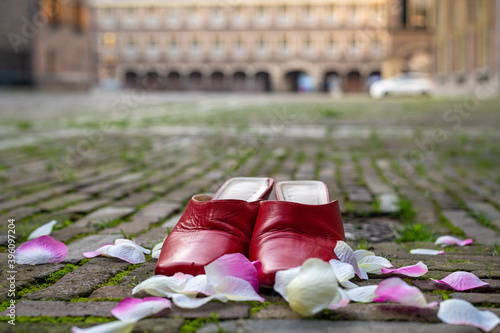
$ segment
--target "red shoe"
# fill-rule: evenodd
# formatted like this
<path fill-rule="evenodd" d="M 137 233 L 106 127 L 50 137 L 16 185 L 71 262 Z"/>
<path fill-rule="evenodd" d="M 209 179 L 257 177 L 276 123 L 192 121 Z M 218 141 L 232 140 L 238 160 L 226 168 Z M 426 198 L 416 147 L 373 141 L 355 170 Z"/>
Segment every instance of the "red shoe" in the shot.
<path fill-rule="evenodd" d="M 233 253 L 241 253 L 247 256 L 252 233 L 259 208 L 259 200 L 268 198 L 274 182 L 272 178 L 250 178 L 241 177 L 229 179 L 213 197 L 206 195 L 197 195 L 193 196 L 176 226 L 165 240 L 158 262 L 155 269 L 155 273 L 169 276 L 179 272 L 195 275 L 204 274 L 204 266 L 223 255 Z"/>
<path fill-rule="evenodd" d="M 274 285 L 276 271 L 283 270 L 300 266 L 309 258 L 319 258 L 326 261 L 337 258 L 334 253 L 334 249 L 338 240 L 346 241 L 338 201 L 330 202 L 327 186 L 321 181 L 287 181 L 276 183 L 276 194 L 278 201 L 264 201 L 260 203 L 260 207 L 250 246 L 249 257 L 251 261 L 260 260 L 263 269 L 259 272 L 259 283 L 266 285 Z"/>

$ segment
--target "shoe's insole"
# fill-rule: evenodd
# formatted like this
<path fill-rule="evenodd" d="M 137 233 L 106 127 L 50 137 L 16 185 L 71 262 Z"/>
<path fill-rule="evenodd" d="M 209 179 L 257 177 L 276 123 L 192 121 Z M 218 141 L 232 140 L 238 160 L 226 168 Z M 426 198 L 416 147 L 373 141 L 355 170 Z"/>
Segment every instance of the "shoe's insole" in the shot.
<path fill-rule="evenodd" d="M 236 177 L 228 180 L 222 186 L 213 197 L 212 200 L 235 199 L 243 200 L 248 201 L 255 201 L 260 199 L 269 188 L 270 184 L 270 178 L 250 177 Z"/>
<path fill-rule="evenodd" d="M 328 190 L 327 186 L 322 181 L 284 181 L 276 184 L 275 189 L 278 200 L 285 201 L 294 202 L 303 204 L 316 205 L 326 204 L 330 202 Z"/>

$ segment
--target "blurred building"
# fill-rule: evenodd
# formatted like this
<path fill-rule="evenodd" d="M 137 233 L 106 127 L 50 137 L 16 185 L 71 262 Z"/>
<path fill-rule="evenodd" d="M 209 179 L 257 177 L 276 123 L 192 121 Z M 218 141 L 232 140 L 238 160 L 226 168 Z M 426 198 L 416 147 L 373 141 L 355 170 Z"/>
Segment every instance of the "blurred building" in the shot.
<path fill-rule="evenodd" d="M 431 71 L 432 36 L 429 30 L 433 8 L 431 0 L 284 0 L 278 1 L 244 0 L 201 1 L 197 0 L 146 0 L 142 1 L 122 0 L 92 0 L 91 5 L 94 33 L 94 53 L 97 60 L 95 70 L 100 84 L 157 89 L 180 90 L 293 91 L 304 90 L 354 92 L 364 90 L 370 81 L 381 76 L 390 76 L 406 70 Z"/>
<path fill-rule="evenodd" d="M 2 37 L 0 44 L 0 85 L 28 85 L 43 89 L 86 89 L 91 81 L 90 63 L 89 16 L 89 11 L 84 0 L 24 0 L 8 1 L 0 1 L 0 33 Z"/>
<path fill-rule="evenodd" d="M 438 92 L 442 94 L 465 94 L 474 93 L 478 85 L 490 85 L 500 95 L 500 0 L 438 0 L 435 5 L 436 18 L 434 56 L 435 54 L 435 66 L 434 70 Z"/>

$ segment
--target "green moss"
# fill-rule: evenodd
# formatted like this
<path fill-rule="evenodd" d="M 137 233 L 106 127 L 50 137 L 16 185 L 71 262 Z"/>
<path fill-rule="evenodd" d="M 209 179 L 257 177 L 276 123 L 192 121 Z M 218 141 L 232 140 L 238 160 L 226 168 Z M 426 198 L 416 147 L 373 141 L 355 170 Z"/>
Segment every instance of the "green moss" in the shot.
<path fill-rule="evenodd" d="M 99 288 L 105 286 L 114 285 L 118 285 L 119 282 L 127 275 L 132 271 L 141 266 L 143 264 L 134 264 L 129 266 L 124 270 L 120 272 L 111 278 L 106 282 L 98 287 Z M 150 255 L 145 257 L 147 262 L 150 259 Z"/>
<path fill-rule="evenodd" d="M 397 240 L 397 242 L 403 242 L 424 241 L 430 241 L 434 240 L 434 236 L 430 231 L 428 226 L 425 226 L 421 224 L 410 224 L 405 225 L 403 229 L 398 230 L 400 236 Z"/>
<path fill-rule="evenodd" d="M 476 307 L 480 307 L 493 308 L 500 308 L 500 304 L 498 303 L 482 302 L 484 303 L 480 303 L 474 304 Z"/>
<path fill-rule="evenodd" d="M 35 317 L 25 316 L 16 316 L 16 323 L 81 323 L 104 323 L 109 322 L 117 320 L 112 317 L 94 317 L 90 316 L 84 317 L 62 317 L 40 316 Z M 9 317 L 0 317 L 0 322 L 6 322 L 12 319 Z"/>
<path fill-rule="evenodd" d="M 392 215 L 398 218 L 404 223 L 413 223 L 416 216 L 416 212 L 411 201 L 407 200 L 401 197 L 397 204 L 398 208 L 398 210 Z"/>
<path fill-rule="evenodd" d="M 219 321 L 219 318 L 217 313 L 213 312 L 207 317 L 198 318 L 191 320 L 186 320 L 184 324 L 181 327 L 179 332 L 182 333 L 194 333 L 203 326 L 208 323 L 213 323 L 217 325 L 218 325 Z M 223 330 L 219 328 L 218 332 L 224 332 Z"/>
<path fill-rule="evenodd" d="M 444 300 L 450 299 L 449 298 L 451 293 L 453 293 L 453 291 L 449 290 L 445 290 L 439 289 L 431 292 L 431 294 L 435 294 L 442 295 L 443 299 Z"/>
<path fill-rule="evenodd" d="M 249 315 L 252 316 L 256 314 L 261 310 L 266 307 L 272 303 L 265 301 L 266 302 L 250 301 L 248 302 L 244 302 L 252 307 L 250 308 L 249 312 Z"/>

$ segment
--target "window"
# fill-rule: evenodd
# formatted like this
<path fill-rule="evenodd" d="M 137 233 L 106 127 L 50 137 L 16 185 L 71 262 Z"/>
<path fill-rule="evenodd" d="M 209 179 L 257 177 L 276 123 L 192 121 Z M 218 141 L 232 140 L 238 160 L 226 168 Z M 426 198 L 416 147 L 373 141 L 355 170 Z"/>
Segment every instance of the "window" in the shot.
<path fill-rule="evenodd" d="M 222 53 L 222 43 L 219 36 L 217 36 L 214 41 L 213 46 L 213 52 L 217 55 L 223 54 Z"/>
<path fill-rule="evenodd" d="M 168 10 L 168 15 L 167 15 L 169 23 L 169 24 L 174 25 L 175 25 L 179 22 L 178 15 L 178 9 L 175 7 L 170 7 Z"/>
<path fill-rule="evenodd" d="M 307 54 L 311 54 L 312 52 L 312 44 L 310 36 L 307 36 L 304 43 L 304 52 Z"/>
<path fill-rule="evenodd" d="M 238 36 L 235 42 L 235 52 L 239 55 L 240 55 L 244 54 L 245 50 L 243 41 L 241 37 L 242 36 Z"/>
<path fill-rule="evenodd" d="M 176 55 L 177 55 L 179 51 L 178 47 L 178 43 L 176 39 L 174 37 L 170 42 L 170 53 L 175 56 Z"/>
<path fill-rule="evenodd" d="M 373 40 L 372 51 L 373 55 L 377 56 L 381 56 L 382 54 L 382 43 L 380 39 L 376 38 L 377 39 Z"/>
<path fill-rule="evenodd" d="M 159 24 L 159 13 L 158 8 L 154 7 L 149 7 L 147 10 L 147 17 L 146 21 L 149 26 L 155 26 Z"/>
<path fill-rule="evenodd" d="M 104 23 L 106 27 L 110 27 L 114 26 L 115 22 L 115 14 L 112 8 L 108 7 L 104 9 Z"/>
<path fill-rule="evenodd" d="M 49 23 L 55 25 L 59 24 L 61 21 L 61 8 L 60 4 L 58 0 L 46 0 L 44 3 L 46 9 L 45 11 Z"/>
<path fill-rule="evenodd" d="M 427 0 L 412 0 L 410 5 L 409 16 L 407 19 L 412 27 L 416 29 L 425 29 L 427 26 Z M 450 17 L 455 17 L 454 15 Z"/>
<path fill-rule="evenodd" d="M 305 6 L 304 11 L 304 19 L 306 22 L 310 22 L 312 19 L 312 9 L 310 4 L 309 4 Z"/>
<path fill-rule="evenodd" d="M 284 37 L 281 42 L 281 51 L 282 55 L 287 55 L 289 47 L 289 43 L 286 37 Z"/>
<path fill-rule="evenodd" d="M 336 10 L 334 5 L 329 5 L 327 8 L 326 14 L 326 18 L 328 22 L 332 24 L 336 23 Z"/>
<path fill-rule="evenodd" d="M 109 33 L 105 33 L 103 38 L 104 44 L 105 46 L 110 47 L 114 47 L 116 43 L 116 37 L 114 33 L 108 32 Z"/>
<path fill-rule="evenodd" d="M 137 53 L 136 45 L 134 40 L 131 36 L 127 41 L 126 54 L 128 58 L 135 58 Z"/>
<path fill-rule="evenodd" d="M 361 55 L 361 46 L 360 46 L 358 41 L 354 38 L 352 38 L 350 42 L 350 50 L 349 50 L 350 55 L 354 56 L 358 56 Z"/>
<path fill-rule="evenodd" d="M 131 26 L 135 26 L 136 22 L 136 15 L 135 11 L 133 7 L 128 7 L 130 8 L 127 8 L 126 18 L 126 22 L 128 26 L 133 27 Z"/>
<path fill-rule="evenodd" d="M 263 36 L 261 36 L 258 41 L 258 50 L 259 54 L 264 54 L 266 51 L 266 44 Z"/>
<path fill-rule="evenodd" d="M 148 46 L 148 54 L 149 58 L 154 59 L 158 58 L 159 54 L 159 50 L 157 44 L 157 43 L 154 37 L 151 37 Z"/>
<path fill-rule="evenodd" d="M 330 37 L 327 44 L 327 53 L 331 56 L 336 54 L 337 52 L 337 48 L 335 40 L 333 37 Z"/>
<path fill-rule="evenodd" d="M 288 20 L 288 6 L 284 5 L 280 7 L 279 19 L 284 22 Z"/>
<path fill-rule="evenodd" d="M 356 25 L 358 20 L 358 10 L 357 6 L 351 6 L 349 13 L 349 21 L 352 25 Z"/>
<path fill-rule="evenodd" d="M 82 5 L 80 1 L 79 0 L 74 2 L 73 6 L 72 15 L 72 24 L 75 30 L 80 31 L 84 29 L 83 14 Z"/>
<path fill-rule="evenodd" d="M 191 53 L 194 55 L 198 55 L 200 52 L 200 45 L 199 41 L 197 37 L 194 37 L 191 44 Z"/>

